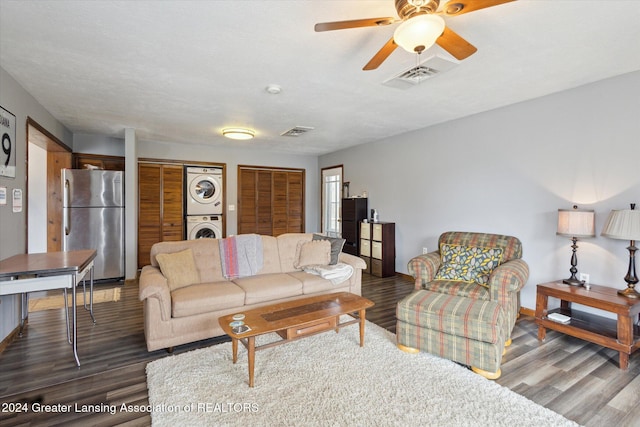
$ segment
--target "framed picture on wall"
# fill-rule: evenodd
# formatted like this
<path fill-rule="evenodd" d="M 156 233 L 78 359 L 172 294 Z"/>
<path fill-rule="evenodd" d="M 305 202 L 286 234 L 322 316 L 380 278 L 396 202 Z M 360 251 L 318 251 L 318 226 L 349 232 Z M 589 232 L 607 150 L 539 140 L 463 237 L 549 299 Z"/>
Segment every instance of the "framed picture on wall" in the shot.
<path fill-rule="evenodd" d="M 15 178 L 16 174 L 16 120 L 15 116 L 4 108 L 0 107 L 0 133 L 2 137 L 0 156 L 0 176 Z"/>

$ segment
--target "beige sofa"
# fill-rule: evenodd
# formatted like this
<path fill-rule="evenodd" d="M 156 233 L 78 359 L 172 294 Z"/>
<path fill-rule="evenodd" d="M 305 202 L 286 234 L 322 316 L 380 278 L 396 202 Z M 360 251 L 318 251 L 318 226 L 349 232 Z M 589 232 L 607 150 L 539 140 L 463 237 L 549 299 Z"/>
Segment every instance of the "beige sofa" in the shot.
<path fill-rule="evenodd" d="M 339 253 L 339 262 L 351 265 L 355 270 L 349 279 L 336 284 L 329 280 L 294 267 L 298 260 L 300 242 L 310 242 L 314 236 L 309 233 L 291 233 L 275 237 L 262 235 L 263 265 L 256 275 L 229 280 L 223 276 L 218 239 L 204 239 L 156 243 L 151 250 L 151 265 L 143 267 L 139 281 L 139 297 L 144 307 L 144 328 L 148 352 L 163 348 L 170 349 L 174 346 L 223 335 L 218 319 L 222 315 L 241 312 L 256 307 L 318 294 L 345 291 L 361 295 L 361 274 L 366 265 L 362 259 L 345 253 Z M 175 254 L 190 249 L 201 282 L 171 290 L 167 279 L 160 269 L 157 258 L 158 254 Z"/>

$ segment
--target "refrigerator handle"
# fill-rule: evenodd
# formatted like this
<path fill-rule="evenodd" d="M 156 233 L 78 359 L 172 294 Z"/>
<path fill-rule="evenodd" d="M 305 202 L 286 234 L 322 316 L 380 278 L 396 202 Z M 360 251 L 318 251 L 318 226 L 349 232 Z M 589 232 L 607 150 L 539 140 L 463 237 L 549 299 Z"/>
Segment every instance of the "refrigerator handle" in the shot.
<path fill-rule="evenodd" d="M 68 236 L 70 233 L 69 215 L 70 199 L 70 187 L 69 189 L 70 184 L 68 179 L 66 179 L 64 185 L 64 192 L 63 196 L 65 201 L 65 205 L 66 207 L 63 211 L 63 225 L 65 236 Z"/>

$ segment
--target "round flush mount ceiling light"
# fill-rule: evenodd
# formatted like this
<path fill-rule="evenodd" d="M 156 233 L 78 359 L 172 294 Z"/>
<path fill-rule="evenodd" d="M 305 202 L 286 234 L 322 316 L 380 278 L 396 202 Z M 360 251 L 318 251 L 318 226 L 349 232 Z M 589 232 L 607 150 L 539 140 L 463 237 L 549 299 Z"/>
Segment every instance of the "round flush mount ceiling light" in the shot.
<path fill-rule="evenodd" d="M 255 131 L 250 129 L 242 128 L 226 128 L 222 130 L 223 137 L 224 136 L 231 139 L 240 140 L 247 140 L 252 139 L 255 135 Z"/>

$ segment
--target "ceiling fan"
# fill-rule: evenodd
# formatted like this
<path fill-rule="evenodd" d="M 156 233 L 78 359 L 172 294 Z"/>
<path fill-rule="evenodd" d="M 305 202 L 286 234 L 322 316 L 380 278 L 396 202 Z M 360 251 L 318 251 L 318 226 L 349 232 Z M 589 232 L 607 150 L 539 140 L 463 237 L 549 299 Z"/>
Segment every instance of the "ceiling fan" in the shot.
<path fill-rule="evenodd" d="M 321 23 L 315 24 L 315 32 L 374 26 L 385 26 L 398 22 L 402 22 L 396 29 L 393 36 L 373 57 L 362 70 L 372 70 L 378 68 L 399 45 L 409 52 L 421 53 L 436 43 L 457 59 L 462 60 L 476 52 L 477 48 L 446 26 L 444 20 L 440 15 L 455 16 L 481 9 L 506 3 L 516 0 L 451 0 L 440 8 L 440 0 L 395 0 L 395 8 L 400 19 L 389 17 L 374 18 Z"/>

